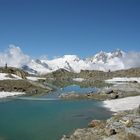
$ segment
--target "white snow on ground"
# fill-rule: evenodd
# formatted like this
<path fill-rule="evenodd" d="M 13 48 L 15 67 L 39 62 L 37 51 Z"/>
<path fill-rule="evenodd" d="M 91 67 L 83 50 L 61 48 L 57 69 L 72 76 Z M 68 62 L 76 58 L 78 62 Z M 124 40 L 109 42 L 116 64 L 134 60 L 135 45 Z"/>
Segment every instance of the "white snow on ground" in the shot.
<path fill-rule="evenodd" d="M 14 74 L 11 74 L 12 77 L 13 75 L 13 78 L 8 77 L 8 74 L 6 73 L 0 73 L 0 80 L 17 80 L 22 79 L 22 78 Z"/>
<path fill-rule="evenodd" d="M 85 80 L 84 78 L 74 78 L 73 81 L 81 82 Z"/>
<path fill-rule="evenodd" d="M 111 79 L 105 80 L 106 83 L 110 83 L 117 84 L 125 82 L 129 82 L 138 81 L 136 82 L 140 83 L 140 77 L 129 77 L 131 78 L 123 77 L 116 77 Z"/>
<path fill-rule="evenodd" d="M 140 96 L 135 96 L 131 97 L 128 97 L 119 99 L 109 100 L 103 101 L 104 107 L 108 108 L 112 111 L 116 112 L 121 111 L 133 109 L 139 106 L 140 104 Z"/>
<path fill-rule="evenodd" d="M 37 80 L 41 79 L 45 80 L 47 78 L 37 77 L 25 77 L 29 80 L 34 81 L 39 81 Z"/>
<path fill-rule="evenodd" d="M 22 79 L 22 78 L 14 74 L 11 74 L 14 78 L 15 79 L 17 80 Z"/>
<path fill-rule="evenodd" d="M 2 91 L 4 92 L 0 92 L 0 98 L 4 98 L 12 96 L 20 95 L 24 95 L 26 93 L 24 92 L 6 92 Z"/>

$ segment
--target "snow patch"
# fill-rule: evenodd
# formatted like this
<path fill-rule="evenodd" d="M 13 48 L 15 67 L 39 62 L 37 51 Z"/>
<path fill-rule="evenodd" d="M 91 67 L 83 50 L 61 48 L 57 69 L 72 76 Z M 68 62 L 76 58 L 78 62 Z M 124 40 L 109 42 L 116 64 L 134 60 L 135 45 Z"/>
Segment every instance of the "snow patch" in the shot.
<path fill-rule="evenodd" d="M 107 83 L 118 84 L 128 82 L 135 82 L 135 81 L 139 83 L 140 83 L 140 77 L 129 77 L 131 78 L 123 77 L 117 77 L 110 79 L 104 81 Z"/>
<path fill-rule="evenodd" d="M 22 78 L 14 74 L 12 74 L 10 75 L 14 78 L 8 77 L 8 74 L 6 73 L 0 73 L 0 80 L 18 80 L 22 79 Z"/>
<path fill-rule="evenodd" d="M 45 80 L 47 78 L 37 77 L 25 77 L 29 80 L 34 81 L 38 81 L 40 79 Z"/>
<path fill-rule="evenodd" d="M 6 92 L 2 91 L 4 92 L 0 92 L 0 98 L 4 98 L 12 96 L 23 95 L 26 93 L 24 92 Z"/>
<path fill-rule="evenodd" d="M 73 81 L 81 82 L 85 80 L 84 78 L 74 78 Z"/>
<path fill-rule="evenodd" d="M 103 101 L 104 107 L 109 108 L 111 111 L 116 112 L 120 111 L 129 110 L 133 109 L 139 106 L 140 104 L 140 96 L 134 96 L 132 97 L 128 97 L 120 99 L 109 100 Z"/>

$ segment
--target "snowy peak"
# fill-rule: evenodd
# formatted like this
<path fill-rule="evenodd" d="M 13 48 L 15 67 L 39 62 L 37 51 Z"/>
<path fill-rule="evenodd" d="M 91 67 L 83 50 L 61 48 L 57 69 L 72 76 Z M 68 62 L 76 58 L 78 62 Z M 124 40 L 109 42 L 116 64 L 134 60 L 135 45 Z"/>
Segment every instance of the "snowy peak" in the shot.
<path fill-rule="evenodd" d="M 13 45 L 10 45 L 9 49 L 6 52 L 0 53 L 0 66 L 5 66 L 6 63 L 9 66 L 11 66 L 24 69 L 26 71 L 33 74 L 44 74 L 52 72 L 60 69 L 64 69 L 68 71 L 75 72 L 79 72 L 82 70 L 99 70 L 106 71 L 110 70 L 112 71 L 116 70 L 132 68 L 136 67 L 140 67 L 140 62 L 139 60 L 140 56 L 140 52 L 132 52 L 126 53 L 118 49 L 118 50 L 111 52 L 104 52 L 102 51 L 98 53 L 91 57 L 85 59 L 81 59 L 76 55 L 65 55 L 62 57 L 57 58 L 53 59 L 50 60 L 45 57 L 38 59 L 31 59 L 31 57 L 23 53 L 21 49 L 20 48 Z"/>
<path fill-rule="evenodd" d="M 69 62 L 70 61 L 79 61 L 81 59 L 76 55 L 64 55 L 63 58 L 64 59 Z"/>
<path fill-rule="evenodd" d="M 109 62 L 109 60 L 116 58 L 122 58 L 123 57 L 125 53 L 122 51 L 118 49 L 119 50 L 117 50 L 113 52 L 108 52 L 110 53 L 104 52 L 102 51 L 98 53 L 92 57 L 88 58 L 87 60 L 92 62 L 96 64 L 97 63 L 99 63 L 104 64 Z"/>
<path fill-rule="evenodd" d="M 121 51 L 123 50 L 118 49 L 117 50 L 111 53 L 113 57 L 119 57 L 120 58 L 124 56 L 125 52 Z"/>

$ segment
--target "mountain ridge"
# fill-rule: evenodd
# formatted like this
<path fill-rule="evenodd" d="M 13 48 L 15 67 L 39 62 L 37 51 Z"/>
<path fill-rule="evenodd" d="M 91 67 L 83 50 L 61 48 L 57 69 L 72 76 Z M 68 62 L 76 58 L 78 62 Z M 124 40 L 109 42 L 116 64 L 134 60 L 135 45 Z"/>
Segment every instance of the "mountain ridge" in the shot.
<path fill-rule="evenodd" d="M 27 65 L 32 69 L 37 70 L 35 71 L 40 71 L 40 73 L 47 73 L 55 71 L 59 69 L 63 69 L 67 70 L 71 72 L 80 72 L 82 70 L 99 70 L 108 71 L 109 69 L 102 68 L 106 66 L 102 66 L 104 65 L 109 65 L 110 62 L 112 64 L 109 66 L 113 67 L 112 61 L 114 61 L 116 59 L 121 59 L 125 54 L 124 52 L 120 50 L 116 50 L 116 51 L 109 53 L 106 52 L 102 52 L 102 51 L 96 54 L 92 57 L 84 59 L 80 59 L 77 55 L 65 55 L 62 57 L 57 58 L 50 60 L 46 59 L 42 59 L 32 60 L 32 62 Z M 110 68 L 111 69 L 112 71 L 112 68 Z M 116 70 L 115 68 L 113 69 Z M 115 65 L 113 66 L 115 67 Z M 120 69 L 119 67 L 118 69 Z"/>
<path fill-rule="evenodd" d="M 13 45 L 8 48 L 10 49 L 4 53 L 0 53 L 0 66 L 5 66 L 5 64 L 12 67 L 22 68 L 24 70 L 32 74 L 43 74 L 50 73 L 59 69 L 64 69 L 68 71 L 73 72 L 79 73 L 82 70 L 94 70 L 107 71 L 111 70 L 112 71 L 131 68 L 140 67 L 140 62 L 139 60 L 140 56 L 140 52 L 129 52 L 127 53 L 123 51 L 118 49 L 114 51 L 110 52 L 106 52 L 102 51 L 90 57 L 89 57 L 82 59 L 80 58 L 76 55 L 65 55 L 61 57 L 52 59 L 50 60 L 45 57 L 43 57 L 39 59 L 33 59 L 29 56 L 23 53 L 21 49 L 20 48 Z"/>

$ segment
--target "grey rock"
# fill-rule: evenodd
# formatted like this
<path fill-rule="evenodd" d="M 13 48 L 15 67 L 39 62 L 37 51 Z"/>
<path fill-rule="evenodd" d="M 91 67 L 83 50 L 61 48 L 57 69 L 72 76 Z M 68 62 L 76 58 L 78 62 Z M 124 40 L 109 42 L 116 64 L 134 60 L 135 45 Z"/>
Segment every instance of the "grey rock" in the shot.
<path fill-rule="evenodd" d="M 119 112 L 114 116 L 113 116 L 109 119 L 108 119 L 104 125 L 99 125 L 99 122 L 98 125 L 93 125 L 95 126 L 91 128 L 77 129 L 69 138 L 65 136 L 60 140 L 140 140 L 140 117 L 138 114 L 137 116 L 137 110 L 139 114 L 139 106 L 137 109 L 129 111 Z M 126 125 L 128 120 L 133 120 L 131 125 L 129 127 Z M 98 122 L 98 120 L 94 120 L 93 123 L 96 122 Z M 136 113 L 134 113 L 135 111 Z"/>
<path fill-rule="evenodd" d="M 87 125 L 90 127 L 95 127 L 100 125 L 101 123 L 101 121 L 99 120 L 93 120 Z"/>
<path fill-rule="evenodd" d="M 111 99 L 116 99 L 120 96 L 116 93 L 111 93 L 110 96 Z"/>
<path fill-rule="evenodd" d="M 36 89 L 32 89 L 31 93 L 33 94 L 37 94 L 38 92 L 38 90 Z"/>
<path fill-rule="evenodd" d="M 115 135 L 117 133 L 115 129 L 106 129 L 106 131 L 105 131 L 107 135 L 108 136 Z"/>
<path fill-rule="evenodd" d="M 102 89 L 100 93 L 101 94 L 109 94 L 113 93 L 113 90 L 111 89 Z"/>
<path fill-rule="evenodd" d="M 59 98 L 64 99 L 74 99 L 81 98 L 83 96 L 76 93 L 64 93 L 66 94 L 61 94 L 59 97 Z"/>
<path fill-rule="evenodd" d="M 4 87 L 0 87 L 0 91 L 4 91 Z"/>
<path fill-rule="evenodd" d="M 136 115 L 140 115 L 140 106 L 139 104 L 138 108 L 134 109 L 134 114 Z"/>

